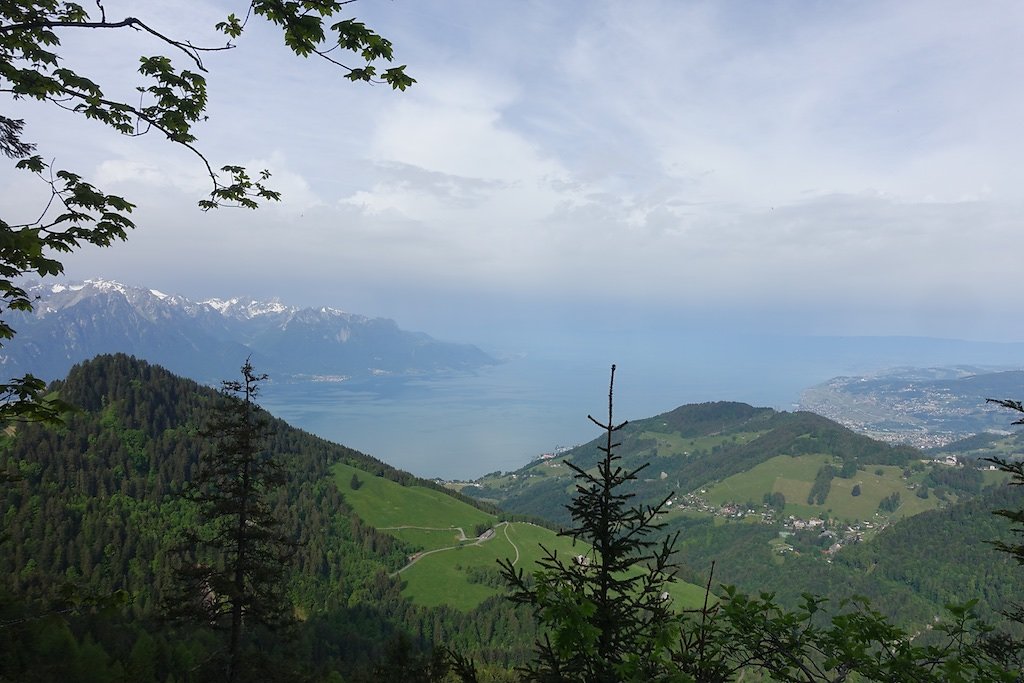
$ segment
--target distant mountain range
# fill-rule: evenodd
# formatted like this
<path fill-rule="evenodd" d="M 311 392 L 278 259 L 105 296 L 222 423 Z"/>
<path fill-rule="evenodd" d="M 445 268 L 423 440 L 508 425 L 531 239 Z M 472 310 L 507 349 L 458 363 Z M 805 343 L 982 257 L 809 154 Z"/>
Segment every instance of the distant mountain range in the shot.
<path fill-rule="evenodd" d="M 940 447 L 970 436 L 986 432 L 1007 433 L 1013 418 L 1007 411 L 986 403 L 987 398 L 1024 399 L 1024 370 L 994 372 L 989 369 L 970 366 L 936 368 L 896 368 L 867 376 L 836 377 L 803 391 L 800 400 L 800 407 L 830 418 L 854 430 L 891 443 L 908 443 L 921 448 Z"/>
<path fill-rule="evenodd" d="M 274 301 L 233 298 L 195 301 L 179 296 L 105 280 L 88 280 L 80 283 L 30 284 L 26 290 L 36 299 L 33 313 L 10 311 L 5 314 L 18 334 L 0 349 L 0 369 L 7 377 L 30 373 L 48 380 L 63 377 L 74 364 L 102 353 L 125 352 L 165 366 L 175 372 L 204 382 L 228 376 L 249 355 L 257 369 L 271 374 L 277 382 L 288 379 L 334 381 L 382 376 L 404 376 L 470 370 L 497 362 L 474 345 L 441 342 L 423 333 L 401 330 L 393 320 L 350 314 L 332 307 L 301 308 Z"/>

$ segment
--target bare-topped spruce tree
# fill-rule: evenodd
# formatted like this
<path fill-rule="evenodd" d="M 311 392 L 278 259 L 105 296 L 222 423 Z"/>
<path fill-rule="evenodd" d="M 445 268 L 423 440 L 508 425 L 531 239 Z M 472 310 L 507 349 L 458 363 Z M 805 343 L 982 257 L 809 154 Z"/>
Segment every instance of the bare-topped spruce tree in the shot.
<path fill-rule="evenodd" d="M 570 558 L 541 546 L 544 553 L 537 570 L 528 576 L 508 560 L 500 561 L 503 576 L 511 588 L 510 600 L 533 607 L 545 635 L 536 644 L 535 660 L 520 670 L 525 680 L 609 682 L 627 680 L 657 680 L 667 674 L 668 652 L 675 643 L 678 630 L 666 589 L 675 569 L 671 559 L 678 534 L 655 541 L 651 536 L 664 526 L 657 521 L 669 498 L 654 506 L 634 503 L 634 494 L 623 490 L 647 465 L 629 471 L 619 465 L 615 437 L 627 423 L 614 424 L 613 407 L 615 365 L 611 367 L 607 423 L 587 417 L 605 432 L 604 445 L 598 447 L 603 456 L 593 473 L 567 461 L 575 474 L 576 494 L 567 506 L 575 526 L 561 533 L 580 543 L 580 553 Z"/>
<path fill-rule="evenodd" d="M 257 374 L 248 359 L 241 368 L 242 379 L 223 381 L 222 404 L 212 411 L 203 433 L 213 444 L 212 452 L 202 454 L 198 474 L 186 487 L 182 496 L 194 505 L 198 524 L 184 534 L 176 594 L 164 597 L 169 617 L 228 632 L 228 642 L 224 666 L 225 681 L 242 680 L 244 632 L 257 625 L 275 628 L 291 623 L 293 611 L 286 594 L 289 568 L 296 544 L 282 532 L 280 520 L 272 513 L 269 497 L 271 492 L 286 481 L 283 466 L 265 447 L 268 426 L 266 414 L 255 401 L 265 374 Z"/>

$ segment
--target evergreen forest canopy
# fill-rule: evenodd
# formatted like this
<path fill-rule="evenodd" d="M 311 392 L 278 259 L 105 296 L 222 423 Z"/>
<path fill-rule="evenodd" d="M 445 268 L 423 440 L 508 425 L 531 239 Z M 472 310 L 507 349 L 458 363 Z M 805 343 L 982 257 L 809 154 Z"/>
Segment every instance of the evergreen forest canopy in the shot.
<path fill-rule="evenodd" d="M 0 572 L 3 576 L 0 676 L 8 680 L 75 680 L 88 674 L 94 680 L 118 680 L 141 667 L 147 675 L 131 673 L 130 681 L 201 680 L 202 665 L 218 651 L 221 643 L 197 626 L 164 622 L 160 599 L 175 593 L 174 550 L 195 525 L 195 507 L 181 494 L 215 446 L 202 432 L 221 397 L 214 391 L 127 356 L 115 354 L 76 366 L 67 379 L 50 387 L 79 409 L 64 416 L 64 426 L 26 424 L 7 436 L 0 460 L 5 514 L 0 545 Z M 364 523 L 346 502 L 331 474 L 331 465 L 342 462 L 364 472 L 363 479 L 381 477 L 406 486 L 437 487 L 367 456 L 270 420 L 266 450 L 279 458 L 288 476 L 269 501 L 271 512 L 295 546 L 285 597 L 296 619 L 288 639 L 278 632 L 252 632 L 247 651 L 251 666 L 267 675 L 262 680 L 326 680 L 336 671 L 349 680 L 373 680 L 388 665 L 426 668 L 432 642 L 468 646 L 505 666 L 526 655 L 530 631 L 528 614 L 507 610 L 497 598 L 467 613 L 447 608 L 422 609 L 401 596 L 402 582 L 393 574 L 415 549 Z"/>

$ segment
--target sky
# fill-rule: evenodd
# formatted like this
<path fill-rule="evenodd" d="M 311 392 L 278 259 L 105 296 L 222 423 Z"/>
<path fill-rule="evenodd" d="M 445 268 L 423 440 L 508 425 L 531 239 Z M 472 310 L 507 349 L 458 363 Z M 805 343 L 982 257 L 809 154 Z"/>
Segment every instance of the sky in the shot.
<path fill-rule="evenodd" d="M 208 54 L 209 119 L 197 127 L 198 146 L 216 166 L 230 163 L 269 169 L 284 200 L 256 211 L 196 209 L 209 188 L 197 157 L 153 135 L 129 139 L 53 106 L 4 102 L 7 113 L 27 119 L 26 135 L 45 157 L 138 204 L 129 241 L 107 249 L 88 247 L 65 257 L 66 274 L 73 279 L 104 277 L 193 297 L 253 296 L 395 318 L 401 326 L 511 354 L 525 344 L 580 346 L 623 336 L 661 350 L 687 330 L 814 335 L 919 335 L 978 340 L 1024 341 L 1024 322 L 1017 293 L 1024 201 L 1024 89 L 1024 4 L 1017 2 L 794 2 L 363 0 L 345 6 L 344 16 L 356 16 L 393 42 L 396 58 L 418 82 L 403 94 L 382 85 L 350 83 L 330 63 L 291 56 L 273 26 L 252 22 L 234 50 Z M 63 33 L 67 65 L 131 99 L 138 56 L 166 51 L 141 33 L 110 32 Z M 165 33 L 206 45 L 224 42 L 211 28 L 240 2 L 105 0 L 107 17 L 138 16 Z M 45 188 L 31 175 L 0 169 L 0 204 L 18 223 L 38 213 Z"/>

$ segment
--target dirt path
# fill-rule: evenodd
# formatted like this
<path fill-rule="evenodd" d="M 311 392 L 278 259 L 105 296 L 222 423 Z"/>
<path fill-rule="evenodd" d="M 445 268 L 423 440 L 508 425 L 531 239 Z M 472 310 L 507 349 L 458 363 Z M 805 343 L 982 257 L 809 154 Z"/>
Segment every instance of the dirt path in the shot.
<path fill-rule="evenodd" d="M 511 544 L 515 551 L 515 558 L 513 562 L 512 561 L 512 566 L 515 566 L 518 562 L 520 558 L 520 554 L 519 550 L 517 546 L 511 539 L 508 534 L 509 523 L 505 521 L 503 530 L 507 541 Z"/>
<path fill-rule="evenodd" d="M 386 530 L 394 530 L 411 529 L 431 531 L 452 531 L 457 530 L 459 534 L 458 541 L 463 542 L 469 540 L 462 527 L 453 527 L 441 528 L 406 525 L 401 526 L 387 527 L 381 527 L 377 529 L 381 531 Z"/>
<path fill-rule="evenodd" d="M 502 522 L 487 530 L 472 542 L 464 544 L 478 546 L 493 539 L 496 535 L 495 531 L 498 526 L 504 526 L 504 534 L 506 539 L 515 550 L 515 558 L 513 566 L 519 561 L 520 553 L 518 548 L 508 535 L 509 522 Z M 456 549 L 465 546 L 461 544 L 420 552 L 410 556 L 409 562 L 397 571 L 391 574 L 392 578 L 407 570 L 422 558 L 432 554 Z M 405 525 L 393 527 L 380 527 L 380 531 L 389 530 L 413 529 L 433 531 L 450 531 L 459 530 L 459 540 L 464 543 L 469 540 L 461 527 L 438 528 Z"/>

